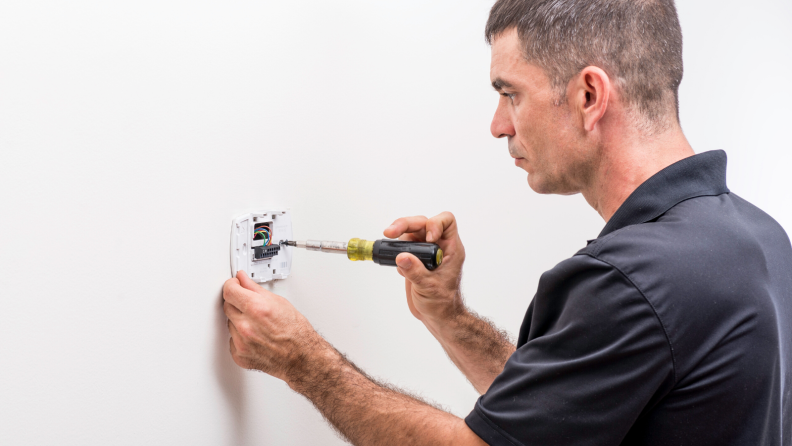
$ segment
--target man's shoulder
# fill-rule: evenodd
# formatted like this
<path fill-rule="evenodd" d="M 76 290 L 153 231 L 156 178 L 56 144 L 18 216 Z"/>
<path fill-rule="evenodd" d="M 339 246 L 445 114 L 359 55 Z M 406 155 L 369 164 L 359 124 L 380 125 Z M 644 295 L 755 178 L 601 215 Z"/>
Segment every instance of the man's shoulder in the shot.
<path fill-rule="evenodd" d="M 789 248 L 789 239 L 779 224 L 768 215 L 745 200 L 732 193 L 715 196 L 701 196 L 681 202 L 654 220 L 625 227 L 593 241 L 576 254 L 591 257 L 612 265 L 629 275 L 649 275 L 664 279 L 680 279 L 677 275 L 698 272 L 708 276 L 712 272 L 744 263 L 748 259 L 765 257 L 770 250 Z"/>
<path fill-rule="evenodd" d="M 577 257 L 592 258 L 611 265 L 625 275 L 642 293 L 653 308 L 666 330 L 683 374 L 713 351 L 714 346 L 726 343 L 724 333 L 733 333 L 740 327 L 752 327 L 743 334 L 746 341 L 733 349 L 743 351 L 775 335 L 777 322 L 774 304 L 789 282 L 788 275 L 781 270 L 792 270 L 792 247 L 783 229 L 768 215 L 732 193 L 716 196 L 700 197 L 682 202 L 655 220 L 622 228 L 594 241 L 578 253 Z"/>

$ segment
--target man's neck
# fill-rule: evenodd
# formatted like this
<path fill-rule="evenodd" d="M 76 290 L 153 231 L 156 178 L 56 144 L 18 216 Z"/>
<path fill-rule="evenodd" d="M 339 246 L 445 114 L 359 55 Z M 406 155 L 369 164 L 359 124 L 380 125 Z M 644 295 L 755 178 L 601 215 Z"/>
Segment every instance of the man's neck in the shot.
<path fill-rule="evenodd" d="M 649 178 L 671 164 L 695 154 L 679 126 L 675 125 L 661 134 L 649 137 L 643 137 L 637 134 L 631 135 L 617 135 L 610 141 L 603 141 L 602 157 L 593 176 L 589 187 L 582 191 L 587 201 L 600 215 L 607 222 L 634 190 Z"/>

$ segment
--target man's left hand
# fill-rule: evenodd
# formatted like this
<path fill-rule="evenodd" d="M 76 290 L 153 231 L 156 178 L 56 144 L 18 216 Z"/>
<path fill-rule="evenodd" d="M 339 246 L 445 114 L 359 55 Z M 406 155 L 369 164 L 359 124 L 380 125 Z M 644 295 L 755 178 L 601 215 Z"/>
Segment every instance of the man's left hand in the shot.
<path fill-rule="evenodd" d="M 231 337 L 230 344 L 230 353 L 238 366 L 248 369 L 257 369 L 289 383 L 298 380 L 308 358 L 321 354 L 318 350 L 327 345 L 304 316 L 296 310 L 292 304 L 282 297 L 264 289 L 250 279 L 244 271 L 239 271 L 236 277 L 226 281 L 223 288 L 224 311 L 228 318 L 228 326 Z"/>
<path fill-rule="evenodd" d="M 363 374 L 319 335 L 305 318 L 287 300 L 260 287 L 240 270 L 236 278 L 226 281 L 223 291 L 225 313 L 228 317 L 231 340 L 230 348 L 233 359 L 240 367 L 260 370 L 287 382 L 291 388 L 307 397 L 322 413 L 353 445 L 395 445 L 414 444 L 419 441 L 423 444 L 464 446 L 487 446 L 461 419 L 393 389 L 379 385 Z"/>

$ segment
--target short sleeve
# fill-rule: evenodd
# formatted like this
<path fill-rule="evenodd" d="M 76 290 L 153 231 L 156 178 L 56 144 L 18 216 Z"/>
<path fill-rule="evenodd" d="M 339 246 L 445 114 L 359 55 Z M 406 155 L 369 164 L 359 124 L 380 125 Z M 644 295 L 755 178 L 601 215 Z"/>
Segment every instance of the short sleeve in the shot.
<path fill-rule="evenodd" d="M 560 264 L 542 276 L 537 293 L 522 328 L 517 350 L 507 362 L 503 370 L 466 419 L 468 426 L 488 444 L 500 446 L 531 445 L 618 445 L 645 411 L 673 386 L 674 376 L 672 353 L 662 325 L 651 306 L 632 282 L 613 266 L 585 255 L 579 255 Z"/>

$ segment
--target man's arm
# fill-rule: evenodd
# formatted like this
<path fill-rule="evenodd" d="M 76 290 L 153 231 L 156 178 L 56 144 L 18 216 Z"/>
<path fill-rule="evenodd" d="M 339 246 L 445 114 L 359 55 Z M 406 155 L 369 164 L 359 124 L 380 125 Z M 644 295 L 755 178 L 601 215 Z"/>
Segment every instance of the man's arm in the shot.
<path fill-rule="evenodd" d="M 495 378 L 503 369 L 504 365 L 515 349 L 505 333 L 499 330 L 489 321 L 480 317 L 466 308 L 460 289 L 461 272 L 465 257 L 464 249 L 459 236 L 454 216 L 448 211 L 430 219 L 422 216 L 398 219 L 383 232 L 385 236 L 404 240 L 435 242 L 443 249 L 444 257 L 441 266 L 430 273 L 417 258 L 410 254 L 401 254 L 397 257 L 398 273 L 405 277 L 407 301 L 412 314 L 421 321 L 440 343 L 454 364 L 459 368 L 480 394 L 485 393 Z"/>
<path fill-rule="evenodd" d="M 507 361 L 515 350 L 515 345 L 511 343 L 506 333 L 497 329 L 490 321 L 477 315 L 473 311 L 466 310 L 453 319 L 438 325 L 423 322 L 427 328 L 439 342 L 451 360 L 466 377 L 480 394 L 484 394 L 497 376 L 501 373 Z"/>
<path fill-rule="evenodd" d="M 307 397 L 336 429 L 356 445 L 429 445 L 487 446 L 460 418 L 435 408 L 417 399 L 378 383 L 369 378 L 338 352 L 312 328 L 309 322 L 285 299 L 265 290 L 250 280 L 243 271 L 234 279 L 227 281 L 224 287 L 224 310 L 229 319 L 230 349 L 234 361 L 243 368 L 260 370 L 287 382 L 291 388 Z"/>

